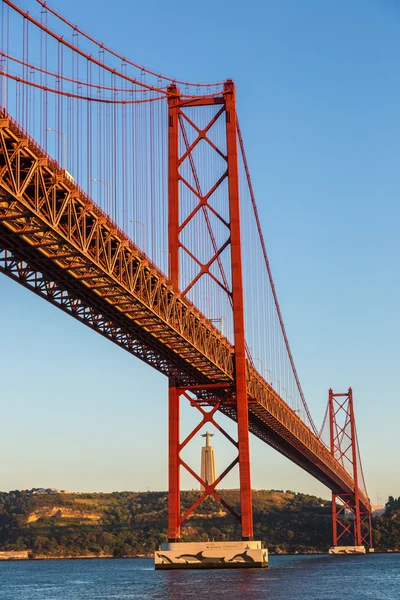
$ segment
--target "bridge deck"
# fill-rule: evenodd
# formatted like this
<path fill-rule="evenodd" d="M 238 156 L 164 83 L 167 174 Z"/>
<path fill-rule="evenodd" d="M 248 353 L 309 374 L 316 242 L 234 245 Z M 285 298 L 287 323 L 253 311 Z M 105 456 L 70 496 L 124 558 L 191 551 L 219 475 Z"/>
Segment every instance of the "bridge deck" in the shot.
<path fill-rule="evenodd" d="M 0 109 L 0 270 L 165 374 L 175 376 L 179 385 L 225 384 L 228 390 L 233 379 L 233 347 L 201 312 L 169 282 L 166 277 L 68 176 L 4 110 Z M 254 434 L 296 463 L 338 494 L 354 491 L 354 482 L 342 465 L 335 460 L 325 446 L 252 366 L 248 363 L 249 427 Z M 221 410 L 235 421 L 236 413 L 234 404 L 223 404 Z M 370 507 L 369 501 L 360 489 L 361 504 L 367 511 Z"/>

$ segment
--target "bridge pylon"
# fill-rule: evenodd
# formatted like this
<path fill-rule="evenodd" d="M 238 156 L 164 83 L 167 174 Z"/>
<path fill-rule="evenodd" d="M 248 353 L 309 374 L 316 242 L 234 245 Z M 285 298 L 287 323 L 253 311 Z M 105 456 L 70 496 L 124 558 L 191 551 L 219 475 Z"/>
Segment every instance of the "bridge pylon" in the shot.
<path fill-rule="evenodd" d="M 267 551 L 261 548 L 261 542 L 253 542 L 252 498 L 250 470 L 247 376 L 244 312 L 239 183 L 235 85 L 228 79 L 220 96 L 181 99 L 176 84 L 168 87 L 168 198 L 169 278 L 174 286 L 190 297 L 196 298 L 196 291 L 204 280 L 223 289 L 231 306 L 234 337 L 233 363 L 235 376 L 233 383 L 199 381 L 198 385 L 188 385 L 177 371 L 169 380 L 169 494 L 168 543 L 164 549 L 172 563 L 164 563 L 156 557 L 156 568 L 181 568 L 186 562 L 177 558 L 176 544 L 181 541 L 181 525 L 206 497 L 211 496 L 241 523 L 242 541 L 228 543 L 229 549 L 218 543 L 215 549 L 211 543 L 196 546 L 194 555 L 223 555 L 224 566 L 267 566 Z M 214 482 L 206 482 L 181 458 L 181 450 L 207 422 L 212 424 L 237 448 L 237 456 Z M 240 514 L 217 493 L 216 486 L 237 464 L 239 468 L 240 492 Z M 182 516 L 180 504 L 180 467 L 185 469 L 201 484 L 202 492 L 192 506 Z M 180 398 L 187 399 L 201 414 L 200 422 L 181 443 L 180 436 Z M 236 441 L 216 421 L 217 410 L 235 412 L 238 425 Z M 207 151 L 212 163 L 219 161 L 222 167 L 214 179 L 206 176 L 201 154 Z M 207 257 L 193 240 L 192 236 L 206 236 L 211 252 Z M 190 260 L 196 267 L 182 272 L 184 261 Z M 190 566 L 205 566 L 194 559 Z M 218 127 L 221 136 L 210 133 Z M 200 111 L 204 111 L 202 118 L 197 121 Z M 204 122 L 204 113 L 208 120 Z"/>
<path fill-rule="evenodd" d="M 328 401 L 330 432 L 330 449 L 333 456 L 343 467 L 353 475 L 354 489 L 346 493 L 342 491 L 340 493 L 332 492 L 332 507 L 333 545 L 330 551 L 331 554 L 352 554 L 365 553 L 366 549 L 372 550 L 372 528 L 371 507 L 363 505 L 360 499 L 360 485 L 364 483 L 359 451 L 354 412 L 353 395 L 352 389 L 350 387 L 346 393 L 335 393 L 330 388 Z"/>

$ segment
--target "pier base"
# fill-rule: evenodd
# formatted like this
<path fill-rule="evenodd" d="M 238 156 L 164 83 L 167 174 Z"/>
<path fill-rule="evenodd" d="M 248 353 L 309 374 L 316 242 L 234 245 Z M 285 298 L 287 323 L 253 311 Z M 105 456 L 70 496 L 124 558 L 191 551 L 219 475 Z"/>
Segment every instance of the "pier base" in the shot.
<path fill-rule="evenodd" d="M 262 548 L 261 542 L 257 541 L 240 541 L 236 542 L 208 542 L 188 543 L 184 542 L 176 543 L 166 543 L 161 545 L 160 550 L 155 552 L 155 569 L 195 569 L 250 568 L 260 568 L 268 566 L 268 550 Z"/>
<path fill-rule="evenodd" d="M 334 546 L 329 549 L 329 554 L 334 555 L 357 555 L 366 554 L 366 550 L 364 546 Z"/>

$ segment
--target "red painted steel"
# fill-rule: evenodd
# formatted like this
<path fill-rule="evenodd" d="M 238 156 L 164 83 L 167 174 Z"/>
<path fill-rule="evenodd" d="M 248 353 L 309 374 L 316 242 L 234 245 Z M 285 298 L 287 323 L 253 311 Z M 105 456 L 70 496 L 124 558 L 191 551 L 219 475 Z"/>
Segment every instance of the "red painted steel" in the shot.
<path fill-rule="evenodd" d="M 251 540 L 253 535 L 248 412 L 246 348 L 245 342 L 240 220 L 240 201 L 239 194 L 235 88 L 233 82 L 227 81 L 220 108 L 210 119 L 207 125 L 198 130 L 196 139 L 190 144 L 186 130 L 186 123 L 196 128 L 195 124 L 184 109 L 188 107 L 188 101 L 180 102 L 178 88 L 172 84 L 168 89 L 170 95 L 168 102 L 169 110 L 168 121 L 169 129 L 168 170 L 169 210 L 168 215 L 170 280 L 178 288 L 180 279 L 179 248 L 196 261 L 200 268 L 198 274 L 185 285 L 185 294 L 203 277 L 214 277 L 210 268 L 214 262 L 218 263 L 224 278 L 224 287 L 232 304 L 234 329 L 234 386 L 224 401 L 235 400 L 238 427 L 238 444 L 233 441 L 238 450 L 238 457 L 212 485 L 204 485 L 204 492 L 191 508 L 182 517 L 181 524 L 207 496 L 211 495 L 236 516 L 236 512 L 215 492 L 216 484 L 239 462 L 242 539 Z M 228 180 L 229 211 L 230 221 L 226 224 L 229 229 L 230 236 L 222 246 L 218 247 L 208 215 L 210 191 L 202 192 L 194 151 L 202 139 L 221 156 L 221 150 L 208 138 L 207 133 L 218 120 L 225 117 L 226 140 L 226 171 L 210 190 L 216 190 L 224 179 Z M 182 243 L 180 235 L 200 210 L 203 214 L 207 228 L 213 244 L 213 254 L 206 264 Z M 179 491 L 179 479 L 176 475 L 175 428 L 170 443 L 170 502 L 169 525 L 170 539 L 179 539 L 179 532 L 176 527 Z M 191 187 L 179 170 L 186 159 L 189 163 L 195 186 L 194 191 L 198 201 L 197 207 L 180 223 L 179 180 L 187 188 Z M 188 396 L 186 387 L 181 389 L 181 393 L 203 413 L 203 420 L 192 432 L 181 446 L 181 450 L 205 422 L 211 421 L 230 439 L 224 430 L 213 419 L 216 410 L 221 407 L 221 400 L 215 399 L 214 408 L 207 414 L 199 405 L 203 390 L 197 386 L 196 395 Z M 231 269 L 232 291 L 228 287 L 228 280 L 220 262 L 220 255 L 229 245 L 231 249 Z M 179 458 L 180 464 L 200 482 L 199 476 Z M 199 110 L 206 100 L 201 103 L 190 103 L 190 107 Z M 179 144 L 180 133 L 182 141 L 182 153 Z"/>
<path fill-rule="evenodd" d="M 333 546 L 344 545 L 344 540 L 352 538 L 351 543 L 357 546 L 366 545 L 372 548 L 372 533 L 371 508 L 363 505 L 360 499 L 358 452 L 358 446 L 356 430 L 352 389 L 350 387 L 347 393 L 335 393 L 330 389 L 328 398 L 330 433 L 330 444 L 332 456 L 340 463 L 351 467 L 353 473 L 354 489 L 351 493 L 332 493 Z"/>
<path fill-rule="evenodd" d="M 246 362 L 244 315 L 243 282 L 241 246 L 239 185 L 238 174 L 237 130 L 235 88 L 233 82 L 229 81 L 225 87 L 227 142 L 228 177 L 230 212 L 231 251 L 232 271 L 232 289 L 235 354 L 235 378 L 237 411 L 239 454 L 240 488 L 242 519 L 242 539 L 248 540 L 253 538 L 252 504 L 250 469 L 250 455 L 248 421 L 247 375 Z"/>
<path fill-rule="evenodd" d="M 169 265 L 169 276 L 172 283 L 178 290 L 179 286 L 179 166 L 178 162 L 179 158 L 179 124 L 178 120 L 179 112 L 179 99 L 177 87 L 174 85 L 169 87 L 169 91 L 170 95 L 168 99 L 169 112 L 168 119 L 168 243 Z"/>
<path fill-rule="evenodd" d="M 190 393 L 186 388 L 176 389 L 179 395 L 189 401 L 192 407 L 196 408 L 201 414 L 201 419 L 197 425 L 179 445 L 179 454 L 200 430 L 205 425 L 209 423 L 219 430 L 237 449 L 239 444 L 218 424 L 214 417 L 216 413 L 220 410 L 222 405 L 226 403 L 234 402 L 232 395 L 232 388 L 220 384 L 219 389 L 222 397 L 211 399 L 207 398 L 207 405 L 213 404 L 212 408 L 207 410 L 202 406 L 198 396 L 205 389 L 201 386 L 196 386 L 192 387 Z M 217 493 L 216 488 L 227 474 L 235 467 L 239 460 L 237 456 L 217 478 L 214 482 L 210 483 L 205 482 L 179 455 L 179 464 L 201 484 L 204 490 L 193 504 L 179 519 L 179 526 L 181 526 L 184 522 L 208 496 L 211 496 L 236 518 L 237 520 L 241 521 L 241 516 Z"/>
<path fill-rule="evenodd" d="M 54 15 L 61 21 L 69 26 L 75 32 L 79 32 L 84 37 L 95 44 L 97 46 L 102 49 L 106 49 L 111 55 L 149 74 L 176 84 L 181 84 L 185 86 L 195 87 L 197 88 L 214 86 L 218 85 L 222 85 L 222 83 L 217 83 L 213 84 L 207 83 L 197 83 L 195 84 L 178 80 L 177 79 L 164 76 L 161 76 L 159 72 L 154 72 L 140 65 L 131 62 L 126 57 L 119 54 L 109 48 L 106 48 L 104 42 L 99 42 L 79 28 L 76 24 L 70 22 L 62 15 L 56 11 L 52 7 L 48 5 L 47 1 L 37 0 L 37 1 L 41 6 Z"/>
<path fill-rule="evenodd" d="M 179 446 L 180 434 L 180 395 L 175 385 L 174 378 L 169 378 L 169 408 L 168 419 L 169 441 L 169 484 L 168 529 L 168 535 L 169 541 L 179 541 L 180 535 L 180 462 L 179 454 L 180 450 Z"/>
<path fill-rule="evenodd" d="M 168 101 L 169 110 L 168 133 L 168 257 L 168 273 L 172 284 L 178 289 L 179 285 L 179 235 L 178 226 L 179 222 L 178 159 L 179 140 L 178 135 L 178 105 L 179 99 L 176 86 L 170 86 L 169 90 L 170 94 Z M 170 542 L 180 541 L 180 394 L 176 387 L 175 377 L 170 377 L 169 382 L 169 470 L 168 521 L 168 538 Z"/>

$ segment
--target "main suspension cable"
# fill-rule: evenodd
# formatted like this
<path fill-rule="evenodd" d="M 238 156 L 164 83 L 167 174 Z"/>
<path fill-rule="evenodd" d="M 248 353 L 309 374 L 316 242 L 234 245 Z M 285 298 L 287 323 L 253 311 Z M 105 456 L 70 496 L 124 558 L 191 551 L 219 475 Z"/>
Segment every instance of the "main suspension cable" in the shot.
<path fill-rule="evenodd" d="M 49 5 L 46 1 L 40 0 L 36 0 L 39 4 L 69 27 L 103 50 L 127 64 L 135 68 L 148 74 L 172 83 L 193 87 L 214 87 L 223 86 L 224 82 L 210 83 L 194 83 L 177 80 L 152 71 L 129 60 L 125 57 L 107 47 L 104 43 L 101 43 L 78 27 L 79 26 L 73 24 Z"/>

